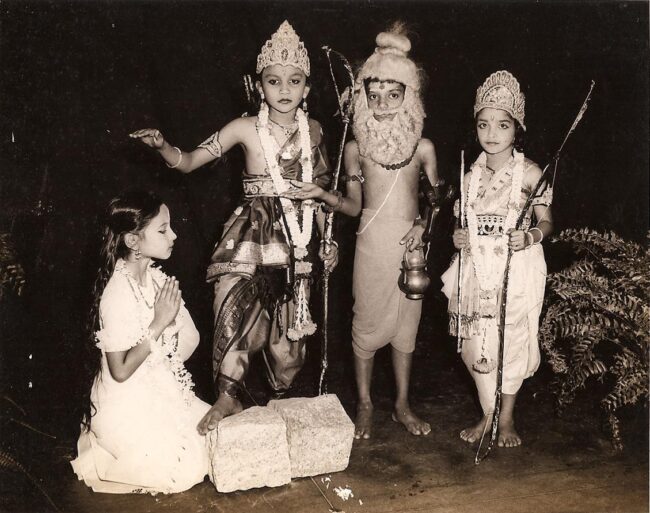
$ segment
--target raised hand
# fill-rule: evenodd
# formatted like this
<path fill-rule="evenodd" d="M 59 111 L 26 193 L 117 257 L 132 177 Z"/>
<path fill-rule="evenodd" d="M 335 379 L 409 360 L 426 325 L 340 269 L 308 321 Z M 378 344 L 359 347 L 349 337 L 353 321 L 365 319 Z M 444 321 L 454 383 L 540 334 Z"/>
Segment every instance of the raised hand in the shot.
<path fill-rule="evenodd" d="M 158 291 L 154 306 L 154 318 L 153 323 L 159 324 L 163 329 L 173 323 L 179 311 L 181 303 L 181 292 L 179 288 L 179 281 L 172 277 L 166 280 L 162 288 Z"/>
<path fill-rule="evenodd" d="M 146 145 L 154 149 L 159 149 L 163 147 L 165 141 L 163 136 L 161 132 L 157 129 L 148 128 L 146 129 L 141 129 L 129 134 L 129 137 L 139 140 Z"/>

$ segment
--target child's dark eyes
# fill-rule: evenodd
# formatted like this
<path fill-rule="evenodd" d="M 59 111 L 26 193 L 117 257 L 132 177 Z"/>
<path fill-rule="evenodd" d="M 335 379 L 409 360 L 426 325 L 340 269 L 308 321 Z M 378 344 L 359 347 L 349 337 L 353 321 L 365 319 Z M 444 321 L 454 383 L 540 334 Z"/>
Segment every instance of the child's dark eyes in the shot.
<path fill-rule="evenodd" d="M 477 126 L 480 129 L 485 129 L 487 125 L 486 123 L 478 123 Z"/>
<path fill-rule="evenodd" d="M 500 126 L 500 128 L 505 130 L 506 129 L 510 128 L 510 124 L 506 123 L 501 123 Z"/>
<path fill-rule="evenodd" d="M 400 94 L 398 93 L 391 93 L 389 97 L 392 99 L 398 99 L 400 96 Z"/>
<path fill-rule="evenodd" d="M 375 94 L 370 94 L 369 96 L 368 94 L 368 99 L 373 101 L 377 99 L 377 95 Z"/>

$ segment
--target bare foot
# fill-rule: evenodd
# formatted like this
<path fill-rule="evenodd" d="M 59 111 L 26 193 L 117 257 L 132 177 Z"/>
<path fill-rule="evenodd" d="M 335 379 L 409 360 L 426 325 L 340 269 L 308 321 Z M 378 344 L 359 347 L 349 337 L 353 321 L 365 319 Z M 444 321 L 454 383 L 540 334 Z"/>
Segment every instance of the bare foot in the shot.
<path fill-rule="evenodd" d="M 221 393 L 215 403 L 201 420 L 196 428 L 201 435 L 207 434 L 207 432 L 216 428 L 220 420 L 228 416 L 241 412 L 243 408 L 239 400 L 223 393 Z"/>
<path fill-rule="evenodd" d="M 355 428 L 354 439 L 368 439 L 371 437 L 372 425 L 373 407 L 372 403 L 368 401 L 369 402 L 359 402 L 357 408 L 357 413 L 355 421 Z"/>
<path fill-rule="evenodd" d="M 471 444 L 480 441 L 484 433 L 489 436 L 488 432 L 492 421 L 492 415 L 486 415 L 475 425 L 471 427 L 463 429 L 460 433 L 460 438 L 464 441 Z"/>
<path fill-rule="evenodd" d="M 429 424 L 419 418 L 412 412 L 408 406 L 404 407 L 396 407 L 396 408 L 392 415 L 392 419 L 393 421 L 402 423 L 408 432 L 416 436 L 427 435 L 431 432 L 431 428 Z"/>
<path fill-rule="evenodd" d="M 514 422 L 511 420 L 506 420 L 500 419 L 499 423 L 498 446 L 501 447 L 506 447 L 508 448 L 520 446 L 522 443 L 522 441 L 515 429 Z"/>

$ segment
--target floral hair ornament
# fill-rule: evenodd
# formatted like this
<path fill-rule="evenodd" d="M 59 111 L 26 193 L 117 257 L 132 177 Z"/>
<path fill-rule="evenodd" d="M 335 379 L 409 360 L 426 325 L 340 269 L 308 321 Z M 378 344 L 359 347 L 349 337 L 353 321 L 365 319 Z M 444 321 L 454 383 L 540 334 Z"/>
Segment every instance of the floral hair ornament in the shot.
<path fill-rule="evenodd" d="M 290 24 L 285 20 L 278 29 L 272 36 L 262 47 L 261 51 L 257 58 L 256 73 L 260 74 L 264 68 L 277 64 L 285 66 L 292 66 L 299 69 L 308 77 L 310 74 L 310 63 L 307 50 Z"/>
<path fill-rule="evenodd" d="M 516 120 L 517 120 L 525 131 L 526 128 L 524 123 L 525 109 L 525 96 L 520 90 L 520 85 L 516 78 L 509 72 L 505 70 L 501 70 L 491 74 L 477 90 L 474 108 L 474 116 L 484 108 L 493 108 L 506 111 Z"/>

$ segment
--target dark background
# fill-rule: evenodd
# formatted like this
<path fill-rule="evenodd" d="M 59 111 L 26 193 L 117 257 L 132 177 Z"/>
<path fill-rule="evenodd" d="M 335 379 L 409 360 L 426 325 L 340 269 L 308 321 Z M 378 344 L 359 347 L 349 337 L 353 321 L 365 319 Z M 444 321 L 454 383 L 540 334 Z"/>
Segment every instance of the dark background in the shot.
<path fill-rule="evenodd" d="M 506 68 L 518 78 L 526 95 L 527 155 L 543 166 L 558 147 L 594 79 L 596 85 L 587 114 L 565 148 L 556 183 L 554 209 L 557 229 L 586 226 L 614 230 L 625 237 L 643 240 L 648 224 L 648 3 L 644 2 L 313 2 L 1 2 L 0 11 L 0 228 L 11 232 L 27 275 L 27 285 L 21 299 L 6 296 L 0 308 L 2 390 L 46 416 L 53 414 L 60 429 L 74 434 L 75 383 L 81 368 L 83 330 L 97 251 L 96 216 L 112 196 L 130 187 L 154 189 L 166 198 L 179 239 L 165 269 L 180 278 L 187 304 L 203 334 L 203 343 L 190 362 L 200 395 L 210 401 L 209 334 L 211 322 L 211 292 L 202 281 L 210 251 L 239 196 L 243 160 L 239 150 L 232 150 L 226 159 L 184 177 L 166 167 L 153 151 L 127 138 L 137 128 L 158 127 L 171 143 L 188 151 L 247 108 L 241 76 L 252 71 L 260 47 L 286 18 L 306 43 L 312 60 L 311 115 L 324 123 L 334 157 L 341 129 L 335 117 L 336 103 L 321 45 L 328 44 L 358 64 L 374 50 L 374 36 L 396 19 L 404 19 L 412 29 L 413 56 L 427 71 L 425 135 L 435 142 L 441 177 L 457 182 L 461 148 L 468 148 L 467 161 L 475 157 L 471 116 L 475 90 L 490 72 Z M 340 335 L 340 347 L 349 347 L 350 282 L 355 220 L 340 220 L 336 229 L 344 260 L 332 280 L 332 326 Z M 435 325 L 436 351 L 453 353 L 453 342 L 444 335 L 444 305 L 435 280 L 425 304 L 424 324 Z M 437 241 L 431 251 L 431 275 L 439 277 L 452 251 L 448 237 Z M 547 255 L 551 268 L 558 266 L 551 250 Z M 419 344 L 435 343 L 421 337 Z M 317 359 L 317 341 L 312 351 Z"/>

